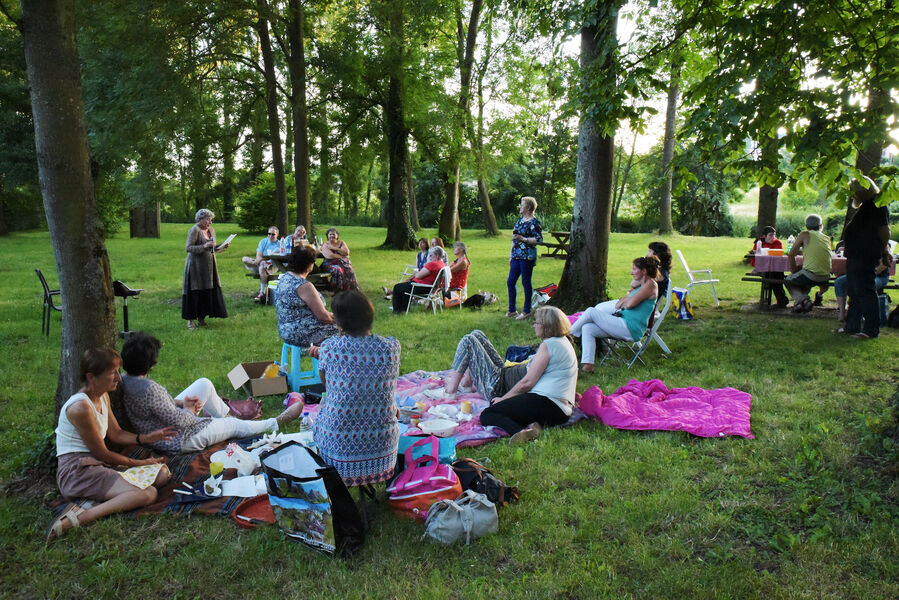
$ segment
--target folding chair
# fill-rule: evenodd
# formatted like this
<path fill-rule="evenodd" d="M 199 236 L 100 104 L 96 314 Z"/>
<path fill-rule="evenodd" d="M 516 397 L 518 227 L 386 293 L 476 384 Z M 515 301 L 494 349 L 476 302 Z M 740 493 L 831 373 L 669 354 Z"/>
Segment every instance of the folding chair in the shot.
<path fill-rule="evenodd" d="M 53 296 L 60 297 L 60 289 L 51 290 L 45 278 L 40 269 L 34 269 L 39 279 L 43 289 L 42 327 L 42 333 L 49 338 L 50 324 L 50 317 L 53 311 L 61 312 L 61 306 L 55 306 Z"/>
<path fill-rule="evenodd" d="M 412 288 L 409 293 L 410 298 L 406 308 L 407 315 L 412 304 L 422 300 L 424 304 L 430 304 L 435 315 L 439 306 L 442 313 L 445 294 L 448 289 L 450 278 L 450 272 L 448 267 L 443 267 L 438 273 L 433 284 L 412 283 Z"/>
<path fill-rule="evenodd" d="M 630 342 L 615 338 L 604 338 L 607 349 L 600 363 L 601 366 L 613 353 L 625 363 L 629 369 L 635 362 L 639 360 L 641 364 L 646 365 L 641 356 L 654 339 L 664 354 L 671 354 L 670 350 L 658 334 L 658 330 L 666 315 L 671 305 L 672 287 L 670 284 L 666 296 L 657 300 L 656 309 L 662 304 L 661 309 L 652 313 L 646 330 L 640 340 Z M 624 348 L 629 349 L 633 356 L 629 360 L 620 354 Z"/>
<path fill-rule="evenodd" d="M 687 289 L 688 293 L 693 286 L 706 284 L 710 285 L 715 301 L 716 307 L 720 305 L 714 285 L 720 281 L 717 279 L 713 279 L 711 275 L 711 269 L 691 270 L 688 265 L 681 251 L 677 248 L 676 253 L 687 275 L 689 282 Z M 698 279 L 697 275 L 706 274 Z"/>

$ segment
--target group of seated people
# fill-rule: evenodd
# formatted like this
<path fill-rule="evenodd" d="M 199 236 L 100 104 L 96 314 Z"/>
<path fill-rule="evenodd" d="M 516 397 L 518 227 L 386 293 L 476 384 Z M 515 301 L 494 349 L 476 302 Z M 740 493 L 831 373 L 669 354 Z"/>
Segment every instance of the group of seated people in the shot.
<path fill-rule="evenodd" d="M 455 242 L 453 246 L 454 260 L 450 263 L 441 238 L 436 237 L 431 240 L 430 246 L 425 238 L 419 239 L 419 251 L 416 258 L 416 271 L 405 280 L 398 283 L 390 290 L 383 288 L 385 298 L 392 300 L 394 314 L 401 314 L 406 311 L 411 300 L 413 291 L 418 286 L 433 286 L 442 269 L 448 266 L 449 274 L 448 293 L 456 292 L 462 297 L 465 293 L 471 263 L 468 257 L 466 245 L 462 242 Z"/>
<path fill-rule="evenodd" d="M 322 256 L 321 265 L 317 267 L 319 271 L 330 274 L 329 287 L 334 292 L 358 288 L 356 276 L 349 258 L 350 253 L 346 242 L 340 239 L 337 228 L 329 228 L 326 233 L 326 240 L 317 247 L 307 239 L 307 231 L 303 225 L 299 225 L 292 234 L 283 240 L 279 239 L 279 229 L 274 226 L 270 227 L 266 238 L 261 239 L 257 247 L 255 257 L 243 256 L 242 261 L 246 268 L 260 279 L 260 289 L 254 300 L 258 302 L 264 302 L 266 298 L 266 290 L 269 280 L 282 269 L 279 263 L 265 257 L 281 254 L 282 247 L 289 255 L 294 248 L 309 247 Z"/>

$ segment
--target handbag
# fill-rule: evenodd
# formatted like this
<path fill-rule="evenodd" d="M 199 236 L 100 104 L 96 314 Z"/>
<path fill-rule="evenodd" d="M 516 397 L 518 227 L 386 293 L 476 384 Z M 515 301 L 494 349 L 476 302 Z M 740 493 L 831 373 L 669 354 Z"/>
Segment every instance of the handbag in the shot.
<path fill-rule="evenodd" d="M 679 288 L 672 288 L 672 299 L 676 316 L 678 320 L 690 320 L 694 318 L 694 311 L 689 298 L 689 294 L 687 289 Z"/>
<path fill-rule="evenodd" d="M 471 539 L 480 537 L 488 533 L 492 533 L 498 531 L 498 517 L 495 505 L 487 499 L 485 495 L 468 490 L 455 500 L 442 500 L 434 504 L 429 511 L 422 537 L 429 536 L 444 544 L 451 544 L 464 538 L 466 546 L 470 543 Z"/>
<path fill-rule="evenodd" d="M 223 398 L 223 400 L 228 406 L 232 414 L 237 418 L 243 420 L 253 420 L 262 416 L 262 402 L 252 397 L 250 397 L 245 400 Z"/>
<path fill-rule="evenodd" d="M 443 464 L 451 465 L 456 459 L 456 441 L 455 437 L 438 438 L 431 436 L 424 437 L 420 436 L 402 435 L 399 439 L 396 472 L 398 473 L 405 469 L 405 451 L 411 447 L 416 446 L 413 450 L 411 458 L 416 459 L 427 454 L 429 450 L 429 446 L 425 444 L 417 445 L 415 444 L 423 439 L 428 439 L 432 438 L 437 440 L 439 445 L 438 456 L 438 461 Z"/>
<path fill-rule="evenodd" d="M 397 515 L 416 519 L 424 519 L 430 506 L 438 500 L 455 498 L 462 493 L 461 485 L 451 466 L 438 462 L 439 448 L 437 438 L 430 436 L 416 442 L 404 452 L 405 469 L 387 486 L 388 501 L 392 511 Z M 421 446 L 429 447 L 429 451 L 423 456 L 413 459 L 412 454 L 415 448 Z"/>
<path fill-rule="evenodd" d="M 470 458 L 462 458 L 452 463 L 452 467 L 459 479 L 463 490 L 468 490 L 485 495 L 488 500 L 501 506 L 517 501 L 520 496 L 517 486 L 507 486 L 500 480 L 485 466 Z"/>
<path fill-rule="evenodd" d="M 319 455 L 296 441 L 290 441 L 261 456 L 261 462 L 267 488 L 268 496 L 276 522 L 286 536 L 327 554 L 352 555 L 364 543 L 364 530 L 361 516 L 355 503 L 337 470 L 326 463 Z"/>

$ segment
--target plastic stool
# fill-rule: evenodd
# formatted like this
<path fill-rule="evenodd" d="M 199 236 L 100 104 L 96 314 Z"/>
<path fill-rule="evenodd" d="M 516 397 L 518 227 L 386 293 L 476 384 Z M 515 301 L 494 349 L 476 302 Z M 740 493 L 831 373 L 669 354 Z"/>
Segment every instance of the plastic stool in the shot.
<path fill-rule="evenodd" d="M 280 364 L 284 367 L 290 366 L 287 377 L 288 385 L 290 391 L 299 392 L 301 388 L 315 384 L 321 383 L 319 375 L 319 361 L 315 358 L 311 358 L 312 363 L 311 370 L 307 371 L 301 371 L 301 361 L 306 349 L 285 342 L 282 346 L 281 360 Z"/>

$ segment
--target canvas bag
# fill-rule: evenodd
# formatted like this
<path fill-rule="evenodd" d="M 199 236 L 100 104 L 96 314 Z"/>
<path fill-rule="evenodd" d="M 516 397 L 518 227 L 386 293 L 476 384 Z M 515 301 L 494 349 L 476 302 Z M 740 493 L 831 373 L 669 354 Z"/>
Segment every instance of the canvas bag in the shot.
<path fill-rule="evenodd" d="M 451 544 L 464 538 L 467 546 L 470 540 L 498 530 L 498 517 L 495 505 L 482 494 L 468 490 L 454 500 L 442 500 L 436 503 L 430 508 L 422 537 L 429 536 L 444 544 Z"/>
<path fill-rule="evenodd" d="M 694 311 L 689 298 L 688 290 L 686 289 L 674 287 L 676 288 L 672 288 L 672 299 L 674 303 L 673 307 L 678 320 L 690 320 L 694 318 Z"/>
<path fill-rule="evenodd" d="M 468 490 L 485 495 L 488 500 L 501 506 L 517 501 L 520 496 L 517 486 L 506 486 L 502 481 L 495 477 L 489 469 L 480 463 L 470 458 L 462 458 L 452 463 L 452 468 L 456 473 L 464 490 Z"/>
<path fill-rule="evenodd" d="M 387 486 L 388 501 L 392 511 L 397 515 L 417 519 L 424 519 L 430 506 L 438 500 L 455 498 L 461 494 L 462 490 L 459 480 L 451 466 L 439 463 L 439 448 L 437 438 L 431 435 L 416 442 L 404 452 L 405 469 Z M 430 448 L 424 456 L 413 459 L 413 451 L 420 446 Z"/>
<path fill-rule="evenodd" d="M 270 503 L 278 526 L 286 536 L 327 554 L 352 555 L 364 542 L 364 531 L 361 517 L 356 505 L 337 470 L 324 462 L 320 456 L 296 441 L 291 441 L 261 456 L 261 461 Z"/>

